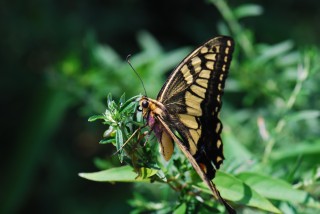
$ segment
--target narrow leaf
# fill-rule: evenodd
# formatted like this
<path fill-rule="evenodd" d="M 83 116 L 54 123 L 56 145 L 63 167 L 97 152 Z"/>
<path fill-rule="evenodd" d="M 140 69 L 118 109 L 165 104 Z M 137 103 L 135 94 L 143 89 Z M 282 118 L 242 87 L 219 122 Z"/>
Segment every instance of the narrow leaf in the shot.
<path fill-rule="evenodd" d="M 319 160 L 320 152 L 320 141 L 316 142 L 317 143 L 302 142 L 298 145 L 290 148 L 290 151 L 286 148 L 276 151 L 271 154 L 271 158 L 274 163 L 276 164 L 280 164 L 291 163 L 297 159 L 297 158 L 301 157 L 305 164 L 315 165 L 320 163 L 320 158 Z"/>
<path fill-rule="evenodd" d="M 119 155 L 119 159 L 122 164 L 123 160 L 123 150 L 121 148 L 124 142 L 122 130 L 118 127 L 117 126 L 116 133 L 116 147 L 118 152 L 119 150 L 118 157 Z"/>
<path fill-rule="evenodd" d="M 104 121 L 105 117 L 102 115 L 94 115 L 90 117 L 89 117 L 88 121 L 91 122 L 92 122 L 99 119 L 103 119 Z"/>
<path fill-rule="evenodd" d="M 173 214 L 185 214 L 187 210 L 187 205 L 184 203 L 181 204 L 181 205 L 177 207 L 178 208 L 174 210 Z"/>
<path fill-rule="evenodd" d="M 296 122 L 300 120 L 305 120 L 318 118 L 320 115 L 320 111 L 318 110 L 306 110 L 302 111 L 298 111 L 300 112 L 294 114 L 289 117 L 288 118 L 288 122 Z"/>
<path fill-rule="evenodd" d="M 131 108 L 131 106 L 136 104 L 138 99 L 142 96 L 140 95 L 136 95 L 138 96 L 135 96 L 129 99 L 121 106 L 119 111 L 122 112 L 122 111 L 126 111 L 128 109 L 126 108 Z"/>
<path fill-rule="evenodd" d="M 289 40 L 273 45 L 269 45 L 267 46 L 261 45 L 260 48 L 260 53 L 259 57 L 256 58 L 256 62 L 263 63 L 264 63 L 277 57 L 279 57 L 291 50 L 293 47 L 293 42 Z"/>
<path fill-rule="evenodd" d="M 239 19 L 240 18 L 252 16 L 258 16 L 262 14 L 263 13 L 263 9 L 260 5 L 252 4 L 246 4 L 244 5 L 239 6 L 241 7 L 236 8 L 234 12 L 235 16 Z"/>
<path fill-rule="evenodd" d="M 123 93 L 123 94 L 120 98 L 119 103 L 120 109 L 121 107 L 125 102 L 125 93 Z"/>
<path fill-rule="evenodd" d="M 153 56 L 160 54 L 162 52 L 162 48 L 160 44 L 158 42 L 152 35 L 145 31 L 142 31 L 138 33 L 137 39 L 141 48 L 145 51 L 149 53 L 152 57 Z"/>
<path fill-rule="evenodd" d="M 239 178 L 257 192 L 261 195 L 268 198 L 295 203 L 300 203 L 311 207 L 315 207 L 320 208 L 320 203 L 318 202 L 307 193 L 301 190 L 294 189 L 291 184 L 288 183 L 283 180 L 278 179 L 274 178 L 268 176 L 250 172 L 245 172 L 236 176 Z"/>
<path fill-rule="evenodd" d="M 127 105 L 123 108 L 120 109 L 120 113 L 123 114 L 128 115 L 126 114 L 134 113 L 136 109 L 137 103 L 138 102 L 133 102 Z"/>
<path fill-rule="evenodd" d="M 111 109 L 112 102 L 113 100 L 112 101 L 112 96 L 110 92 L 107 97 L 107 103 L 108 109 Z"/>
<path fill-rule="evenodd" d="M 100 141 L 99 140 L 99 144 L 103 144 L 114 143 L 115 141 L 115 139 L 113 138 L 111 139 L 104 139 Z"/>
<path fill-rule="evenodd" d="M 103 182 L 150 182 L 149 176 L 145 177 L 138 176 L 138 174 L 134 172 L 133 168 L 129 166 L 120 166 L 122 167 L 118 167 L 110 169 L 97 172 L 89 173 L 79 173 L 79 176 L 86 179 L 94 181 Z M 152 171 L 152 169 L 149 170 Z"/>

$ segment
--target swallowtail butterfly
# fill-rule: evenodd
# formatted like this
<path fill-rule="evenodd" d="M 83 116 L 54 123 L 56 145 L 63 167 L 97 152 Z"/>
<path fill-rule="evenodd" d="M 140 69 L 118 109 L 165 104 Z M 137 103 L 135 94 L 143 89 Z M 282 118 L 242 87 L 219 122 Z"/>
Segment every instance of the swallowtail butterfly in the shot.
<path fill-rule="evenodd" d="M 215 177 L 215 173 L 222 163 L 224 159 L 222 141 L 220 136 L 222 129 L 222 124 L 219 118 L 219 114 L 221 107 L 221 99 L 231 60 L 234 47 L 234 42 L 232 38 L 225 36 L 219 36 L 208 41 L 196 49 L 185 58 L 174 70 L 169 77 L 159 93 L 156 100 L 144 96 L 140 99 L 139 104 L 143 116 L 146 120 L 148 125 L 155 134 L 160 144 L 161 153 L 166 161 L 171 158 L 174 148 L 173 142 L 176 142 L 179 147 L 202 179 L 209 187 L 215 197 L 225 206 L 229 213 L 235 213 L 234 209 L 221 197 L 219 192 L 211 180 Z"/>

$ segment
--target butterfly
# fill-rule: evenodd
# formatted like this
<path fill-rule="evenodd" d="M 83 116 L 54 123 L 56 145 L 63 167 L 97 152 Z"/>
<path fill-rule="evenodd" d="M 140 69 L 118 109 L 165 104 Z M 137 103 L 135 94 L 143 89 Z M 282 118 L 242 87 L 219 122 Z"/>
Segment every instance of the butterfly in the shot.
<path fill-rule="evenodd" d="M 212 181 L 215 176 L 215 173 L 222 163 L 224 159 L 222 141 L 220 136 L 222 129 L 222 124 L 219 118 L 219 113 L 222 105 L 221 98 L 231 61 L 234 48 L 234 42 L 232 38 L 227 36 L 219 36 L 208 41 L 189 54 L 173 71 L 163 86 L 158 95 L 156 100 L 150 98 L 146 96 L 142 96 L 139 101 L 139 107 L 147 124 L 154 133 L 160 144 L 160 150 L 165 160 L 169 160 L 173 154 L 175 142 L 190 162 L 203 181 L 207 184 L 213 194 L 226 208 L 229 213 L 235 213 L 235 211 L 222 197 Z"/>

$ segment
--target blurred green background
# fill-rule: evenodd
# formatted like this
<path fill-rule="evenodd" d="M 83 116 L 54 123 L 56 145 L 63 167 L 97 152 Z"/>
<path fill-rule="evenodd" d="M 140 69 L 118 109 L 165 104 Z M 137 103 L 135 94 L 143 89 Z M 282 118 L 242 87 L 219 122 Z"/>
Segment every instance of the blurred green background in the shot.
<path fill-rule="evenodd" d="M 0 2 L 1 43 L 1 88 L 2 106 L 1 151 L 0 213 L 127 213 L 132 209 L 127 202 L 134 195 L 131 184 L 120 184 L 98 183 L 85 180 L 78 176 L 79 172 L 97 171 L 94 161 L 97 157 L 104 158 L 109 157 L 115 151 L 111 145 L 98 145 L 105 128 L 97 123 L 88 123 L 89 116 L 103 112 L 106 95 L 110 92 L 117 98 L 125 91 L 129 97 L 143 92 L 141 85 L 125 61 L 127 54 L 133 54 L 131 61 L 141 75 L 146 84 L 149 95 L 155 96 L 164 82 L 166 74 L 194 47 L 221 33 L 225 17 L 210 2 L 195 0 L 157 1 L 139 0 L 77 1 L 60 1 L 46 0 L 14 1 Z M 261 15 L 241 19 L 239 24 L 250 30 L 249 37 L 257 43 L 274 44 L 290 39 L 293 48 L 298 51 L 303 51 L 305 47 L 319 47 L 320 39 L 320 2 L 311 0 L 294 0 L 272 1 L 258 1 L 263 11 Z M 271 101 L 263 95 L 259 102 L 256 98 L 269 91 L 260 92 L 259 84 L 255 84 L 253 79 L 245 93 L 256 90 L 243 101 L 243 92 L 226 94 L 225 104 L 233 111 L 227 111 L 231 119 L 233 113 L 247 105 L 253 109 Z M 312 98 L 306 98 L 299 101 L 304 108 L 318 109 L 320 96 L 314 93 Z M 308 125 L 315 128 L 308 136 L 309 140 L 319 139 L 319 120 Z M 231 0 L 227 2 L 232 8 L 253 2 Z M 238 50 L 235 68 L 239 67 L 245 54 Z M 312 82 L 310 91 L 319 89 L 318 82 Z M 251 77 L 247 75 L 240 84 L 245 85 Z M 236 69 L 231 69 L 231 75 L 240 75 Z M 249 126 L 246 133 L 257 132 Z M 247 69 L 255 66 L 246 64 Z M 268 75 L 276 80 L 278 76 Z M 294 86 L 288 83 L 288 90 Z"/>

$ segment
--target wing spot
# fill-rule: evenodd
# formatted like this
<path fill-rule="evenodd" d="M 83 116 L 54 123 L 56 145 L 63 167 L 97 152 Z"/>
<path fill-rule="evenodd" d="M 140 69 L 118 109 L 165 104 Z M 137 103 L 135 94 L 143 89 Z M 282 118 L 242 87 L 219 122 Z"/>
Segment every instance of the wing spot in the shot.
<path fill-rule="evenodd" d="M 215 49 L 216 49 L 216 53 L 219 53 L 220 51 L 220 46 L 216 46 Z"/>
<path fill-rule="evenodd" d="M 202 171 L 206 174 L 207 174 L 207 168 L 205 164 L 201 163 L 199 163 L 199 165 Z"/>
<path fill-rule="evenodd" d="M 191 62 L 192 66 L 197 67 L 201 67 L 199 66 L 201 63 L 201 59 L 199 57 L 195 57 L 191 59 Z"/>
<path fill-rule="evenodd" d="M 185 102 L 188 107 L 186 109 L 188 114 L 190 115 L 197 116 L 201 116 L 202 114 L 202 110 L 200 106 L 200 105 L 203 100 L 203 99 L 192 94 L 188 91 L 187 91 L 185 95 Z"/>
<path fill-rule="evenodd" d="M 215 130 L 217 134 L 221 133 L 221 124 L 219 121 L 216 125 L 216 130 Z"/>
<path fill-rule="evenodd" d="M 218 149 L 220 149 L 221 145 L 222 145 L 222 141 L 220 139 L 216 142 L 218 143 L 216 144 Z"/>
<path fill-rule="evenodd" d="M 222 67 L 222 71 L 225 72 L 226 71 L 226 67 L 225 63 Z"/>
<path fill-rule="evenodd" d="M 225 53 L 226 54 L 228 55 L 229 53 L 229 49 L 231 48 L 227 47 L 226 46 Z"/>
<path fill-rule="evenodd" d="M 208 48 L 204 46 L 204 47 L 201 48 L 200 53 L 207 53 L 208 52 Z"/>
<path fill-rule="evenodd" d="M 200 109 L 196 109 L 192 107 L 187 107 L 186 110 L 188 114 L 195 116 L 202 116 L 202 110 Z"/>
<path fill-rule="evenodd" d="M 206 54 L 204 57 L 209 60 L 215 61 L 216 59 L 216 54 Z"/>
<path fill-rule="evenodd" d="M 196 83 L 205 88 L 207 88 L 208 84 L 208 79 L 198 78 L 196 81 Z"/>
<path fill-rule="evenodd" d="M 199 125 L 196 119 L 196 117 L 189 115 L 183 114 L 179 114 L 179 117 L 182 123 L 186 126 L 193 129 L 198 129 L 199 127 Z"/>
<path fill-rule="evenodd" d="M 220 156 L 217 156 L 216 161 L 218 163 L 222 162 L 223 160 L 224 159 Z"/>
<path fill-rule="evenodd" d="M 224 62 L 226 62 L 227 64 L 228 60 L 228 56 L 225 56 L 224 58 Z M 226 52 L 226 54 L 227 54 L 227 53 Z"/>
<path fill-rule="evenodd" d="M 214 68 L 214 62 L 212 61 L 207 61 L 206 63 L 206 67 L 211 70 L 215 69 Z"/>
<path fill-rule="evenodd" d="M 232 46 L 231 40 L 228 40 L 227 43 L 228 46 Z"/>
<path fill-rule="evenodd" d="M 195 73 L 199 73 L 200 72 L 202 68 L 201 68 L 200 64 L 198 65 L 194 67 L 193 66 Z"/>
<path fill-rule="evenodd" d="M 191 129 L 190 132 L 190 136 L 191 134 L 192 140 L 194 142 L 189 142 L 190 147 L 188 148 L 190 148 L 190 152 L 193 156 L 197 151 L 197 143 L 200 137 L 200 136 L 196 130 Z"/>
<path fill-rule="evenodd" d="M 217 97 L 217 101 L 220 103 L 221 102 L 221 98 L 219 94 Z"/>
<path fill-rule="evenodd" d="M 186 84 L 191 84 L 193 81 L 193 77 L 189 69 L 188 69 L 187 65 L 184 65 L 181 69 L 181 71 L 184 77 L 184 80 L 188 83 Z"/>
<path fill-rule="evenodd" d="M 196 107 L 200 107 L 200 103 L 204 100 L 203 99 L 192 94 L 188 91 L 187 91 L 185 95 L 186 104 L 191 107 L 195 108 Z"/>
<path fill-rule="evenodd" d="M 203 98 L 205 98 L 205 95 L 206 89 L 198 86 L 196 85 L 192 85 L 190 88 L 194 93 Z"/>
<path fill-rule="evenodd" d="M 220 81 L 224 81 L 223 80 L 224 75 L 222 74 L 220 74 L 219 79 Z"/>
<path fill-rule="evenodd" d="M 221 83 L 219 83 L 218 86 L 218 90 L 221 91 L 222 90 Z"/>
<path fill-rule="evenodd" d="M 209 70 L 202 70 L 199 75 L 199 77 L 206 78 L 204 79 L 209 79 L 210 77 L 210 75 L 211 71 Z"/>

